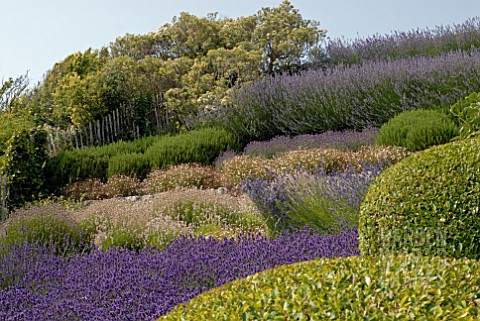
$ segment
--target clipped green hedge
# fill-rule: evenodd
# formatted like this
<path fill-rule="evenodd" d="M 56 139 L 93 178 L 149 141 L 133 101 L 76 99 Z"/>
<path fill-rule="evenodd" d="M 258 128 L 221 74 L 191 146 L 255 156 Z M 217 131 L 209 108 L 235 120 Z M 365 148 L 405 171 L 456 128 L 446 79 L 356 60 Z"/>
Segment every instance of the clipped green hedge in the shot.
<path fill-rule="evenodd" d="M 433 147 L 427 150 L 416 153 L 385 170 L 370 187 L 361 206 L 359 217 L 360 248 L 363 254 L 376 255 L 383 251 L 396 253 L 401 252 L 416 252 L 427 255 L 444 255 L 454 257 L 466 257 L 480 259 L 480 137 Z"/>
<path fill-rule="evenodd" d="M 209 164 L 213 162 L 218 155 L 227 150 L 241 150 L 242 147 L 235 138 L 224 130 L 212 128 L 200 129 L 173 136 L 155 136 L 143 138 L 130 142 L 119 142 L 103 146 L 64 150 L 60 152 L 49 161 L 46 171 L 49 184 L 53 189 L 64 184 L 87 178 L 96 178 L 105 181 L 109 178 L 118 175 L 134 176 L 143 179 L 151 170 L 184 163 L 196 163 Z"/>
<path fill-rule="evenodd" d="M 179 135 L 167 137 L 155 143 L 145 152 L 145 156 L 149 159 L 152 168 L 157 169 L 162 169 L 171 165 L 175 165 L 187 163 L 212 164 L 215 159 L 223 152 L 229 150 L 233 150 L 240 151 L 242 147 L 234 136 L 222 129 L 210 128 L 205 129 L 190 131 Z"/>
<path fill-rule="evenodd" d="M 426 149 L 431 146 L 443 144 L 448 142 L 459 134 L 459 130 L 456 124 L 446 115 L 439 111 L 433 110 L 420 110 L 412 110 L 403 112 L 391 119 L 381 127 L 379 132 L 375 140 L 375 144 L 381 146 L 399 146 L 404 147 L 413 152 Z"/>
<path fill-rule="evenodd" d="M 369 258 L 365 257 L 355 257 L 332 259 L 323 259 L 283 266 L 235 281 L 204 293 L 185 304 L 177 306 L 169 313 L 157 320 L 227 320 L 231 321 L 264 320 L 414 320 L 477 320 L 480 316 L 480 262 L 466 259 L 454 260 L 434 257 L 398 256 Z"/>

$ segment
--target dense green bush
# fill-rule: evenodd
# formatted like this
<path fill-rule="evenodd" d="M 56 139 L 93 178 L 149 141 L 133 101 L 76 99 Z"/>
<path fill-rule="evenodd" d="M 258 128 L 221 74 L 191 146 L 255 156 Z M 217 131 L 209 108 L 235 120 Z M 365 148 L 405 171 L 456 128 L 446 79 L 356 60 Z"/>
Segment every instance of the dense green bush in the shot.
<path fill-rule="evenodd" d="M 224 320 L 237 321 L 244 320 L 408 320 L 472 320 L 480 317 L 480 262 L 472 260 L 451 260 L 434 257 L 393 256 L 377 258 L 355 257 L 332 259 L 323 259 L 283 266 L 232 282 L 206 292 L 187 303 L 177 306 L 169 313 L 157 320 Z"/>
<path fill-rule="evenodd" d="M 2 112 L 0 115 L 0 156 L 4 153 L 7 147 L 7 143 L 10 138 L 17 132 L 18 133 L 24 130 L 28 130 L 35 127 L 33 120 L 29 116 L 18 113 L 8 112 Z"/>
<path fill-rule="evenodd" d="M 79 149 L 63 150 L 50 160 L 47 167 L 48 184 L 52 190 L 61 185 L 88 178 L 96 178 L 104 182 L 109 178 L 118 175 L 136 176 L 142 180 L 152 169 L 163 168 L 184 163 L 194 163 L 211 164 L 219 154 L 227 150 L 238 150 L 242 148 L 234 137 L 223 130 L 210 128 L 205 129 L 196 130 L 174 136 L 162 136 L 142 138 L 132 142 L 118 142 L 113 144 L 97 147 L 90 147 Z"/>
<path fill-rule="evenodd" d="M 4 162 L 3 171 L 7 174 L 10 193 L 7 202 L 7 207 L 11 210 L 22 206 L 26 203 L 37 199 L 43 191 L 44 185 L 44 174 L 43 170 L 46 164 L 48 157 L 46 150 L 47 137 L 46 132 L 39 130 L 23 130 L 13 135 L 8 141 L 3 161 Z"/>
<path fill-rule="evenodd" d="M 403 112 L 390 120 L 382 126 L 375 140 L 376 145 L 393 146 L 401 146 L 406 148 L 412 152 L 422 150 L 428 147 L 449 142 L 453 138 L 458 135 L 459 131 L 455 123 L 442 113 L 434 110 L 413 110 Z"/>
<path fill-rule="evenodd" d="M 133 175 L 139 179 L 142 180 L 150 173 L 152 168 L 150 163 L 144 154 L 136 153 L 131 153 L 127 154 L 119 154 L 114 156 L 109 159 L 108 164 L 107 176 L 110 178 L 114 176 L 121 175 L 131 176 Z"/>
<path fill-rule="evenodd" d="M 389 168 L 379 176 L 369 189 L 361 207 L 359 219 L 360 249 L 365 255 L 373 255 L 383 252 L 416 252 L 427 255 L 442 255 L 480 259 L 480 137 L 432 147 L 427 150 L 416 153 Z"/>
<path fill-rule="evenodd" d="M 156 141 L 162 138 L 160 136 L 148 136 L 132 141 L 119 141 L 109 145 L 85 147 L 80 149 L 76 149 L 62 150 L 49 160 L 46 170 L 46 176 L 48 180 L 48 185 L 52 191 L 64 184 L 87 178 L 97 178 L 104 182 L 110 177 L 114 175 L 112 169 L 109 173 L 109 164 L 116 162 L 109 159 L 119 155 L 138 153 L 142 153 Z M 128 167 L 128 164 L 117 164 L 117 170 L 120 174 L 126 171 L 124 166 Z M 128 175 L 133 174 L 129 171 Z"/>
<path fill-rule="evenodd" d="M 204 129 L 191 131 L 179 135 L 167 137 L 158 141 L 149 148 L 144 154 L 151 163 L 152 168 L 164 169 L 170 165 L 175 165 L 185 163 L 190 163 L 211 164 L 216 158 L 221 153 L 228 150 L 235 150 L 239 151 L 243 146 L 230 134 L 224 130 L 212 128 L 206 128 Z"/>
<path fill-rule="evenodd" d="M 473 93 L 468 96 L 460 100 L 455 104 L 451 107 L 450 112 L 458 118 L 461 125 L 460 132 L 460 138 L 468 138 L 480 134 L 480 93 Z"/>

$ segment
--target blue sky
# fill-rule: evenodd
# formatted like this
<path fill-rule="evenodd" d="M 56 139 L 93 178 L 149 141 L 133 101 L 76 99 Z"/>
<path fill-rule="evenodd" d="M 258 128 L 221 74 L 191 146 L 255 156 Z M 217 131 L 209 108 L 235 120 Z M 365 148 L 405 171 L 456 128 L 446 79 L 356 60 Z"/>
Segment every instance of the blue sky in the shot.
<path fill-rule="evenodd" d="M 277 7 L 283 0 L 89 0 L 0 0 L 0 80 L 21 75 L 28 70 L 30 79 L 33 84 L 41 80 L 47 70 L 70 54 L 91 48 L 99 48 L 108 44 L 126 33 L 141 34 L 156 30 L 181 12 L 187 12 L 199 16 L 204 16 L 211 12 L 219 12 L 222 16 L 234 18 L 254 14 L 263 7 Z M 327 36 L 331 38 L 344 37 L 350 39 L 378 34 L 387 34 L 393 31 L 406 31 L 414 29 L 461 23 L 470 18 L 480 14 L 480 0 L 290 0 L 305 18 L 319 21 L 321 28 L 328 30 Z"/>

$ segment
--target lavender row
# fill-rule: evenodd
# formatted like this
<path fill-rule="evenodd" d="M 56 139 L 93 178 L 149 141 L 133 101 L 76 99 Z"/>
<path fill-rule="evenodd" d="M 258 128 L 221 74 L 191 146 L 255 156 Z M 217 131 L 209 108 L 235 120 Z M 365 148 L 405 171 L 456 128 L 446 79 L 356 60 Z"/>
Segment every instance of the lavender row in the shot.
<path fill-rule="evenodd" d="M 356 150 L 363 146 L 373 146 L 378 130 L 377 128 L 368 128 L 361 131 L 347 130 L 339 132 L 330 131 L 320 134 L 313 135 L 309 134 L 291 137 L 287 136 L 278 136 L 273 138 L 268 141 L 255 141 L 251 142 L 245 147 L 243 151 L 245 155 L 262 156 L 269 158 L 282 153 L 297 149 L 320 148 L 332 148 L 344 151 L 351 150 Z"/>
<path fill-rule="evenodd" d="M 328 63 L 333 65 L 342 64 L 347 65 L 356 64 L 360 64 L 366 61 L 388 60 L 418 56 L 437 56 L 447 52 L 456 51 L 467 51 L 480 48 L 480 17 L 474 17 L 461 24 L 450 26 L 439 26 L 432 30 L 428 29 L 422 30 L 418 29 L 407 32 L 398 32 L 388 35 L 376 35 L 362 39 L 357 39 L 353 41 L 349 41 L 341 38 L 328 41 L 326 47 L 326 53 L 328 57 Z"/>
<path fill-rule="evenodd" d="M 286 233 L 274 239 L 256 235 L 243 235 L 238 240 L 228 239 L 221 241 L 214 239 L 184 237 L 177 239 L 162 252 L 149 248 L 136 252 L 115 248 L 106 252 L 98 251 L 68 259 L 56 256 L 47 250 L 31 244 L 25 244 L 14 248 L 11 253 L 0 258 L 1 275 L 0 294 L 0 320 L 20 320 L 80 320 L 84 321 L 95 320 L 153 320 L 168 312 L 176 305 L 187 301 L 209 289 L 223 284 L 276 266 L 319 258 L 341 257 L 359 255 L 356 228 L 334 235 L 318 235 L 309 230 L 301 230 L 294 233 Z"/>
<path fill-rule="evenodd" d="M 388 62 L 369 62 L 360 66 L 344 67 L 338 66 L 326 71 L 311 71 L 292 76 L 278 76 L 255 82 L 233 93 L 232 105 L 218 108 L 215 115 L 217 123 L 244 140 L 267 140 L 280 135 L 292 136 L 306 134 L 322 133 L 329 130 L 361 129 L 369 127 L 379 127 L 393 116 L 404 110 L 453 104 L 461 98 L 477 90 L 480 86 L 480 51 L 472 51 L 468 53 L 458 52 L 432 58 L 419 57 Z"/>
<path fill-rule="evenodd" d="M 243 189 L 256 205 L 267 225 L 270 233 L 275 234 L 307 226 L 321 233 L 332 232 L 346 227 L 356 227 L 358 223 L 358 214 L 360 206 L 370 185 L 382 171 L 386 164 L 379 164 L 375 165 L 363 164 L 361 173 L 352 165 L 347 166 L 345 170 L 328 174 L 323 169 L 315 172 L 299 171 L 290 174 L 280 174 L 270 173 L 271 177 L 264 178 L 250 177 L 243 182 Z"/>

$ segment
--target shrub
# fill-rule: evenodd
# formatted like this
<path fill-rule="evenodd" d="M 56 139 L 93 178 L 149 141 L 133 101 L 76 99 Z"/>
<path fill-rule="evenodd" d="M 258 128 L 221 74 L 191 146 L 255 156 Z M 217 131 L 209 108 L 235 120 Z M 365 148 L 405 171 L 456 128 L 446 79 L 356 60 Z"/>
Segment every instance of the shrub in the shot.
<path fill-rule="evenodd" d="M 244 155 L 257 156 L 265 158 L 272 158 L 289 151 L 301 149 L 315 149 L 324 148 L 335 149 L 343 151 L 354 151 L 364 146 L 369 146 L 374 144 L 374 139 L 378 132 L 377 128 L 368 128 L 361 131 L 346 130 L 340 132 L 328 131 L 322 134 L 310 135 L 300 135 L 292 137 L 284 136 L 278 136 L 268 141 L 254 141 L 249 143 L 244 150 Z"/>
<path fill-rule="evenodd" d="M 142 193 L 147 194 L 154 194 L 177 188 L 184 188 L 193 187 L 207 189 L 211 188 L 228 187 L 231 185 L 227 180 L 222 173 L 215 171 L 213 167 L 197 164 L 182 164 L 180 165 L 170 166 L 169 168 L 162 170 L 155 170 L 148 175 L 143 182 L 142 187 Z"/>
<path fill-rule="evenodd" d="M 29 130 L 35 127 L 35 124 L 31 117 L 26 115 L 21 115 L 20 113 L 10 112 L 6 112 L 4 111 L 0 113 L 0 155 L 4 154 L 8 144 L 7 143 L 10 138 L 16 133 L 20 133 L 24 130 Z"/>
<path fill-rule="evenodd" d="M 265 271 L 211 290 L 185 304 L 179 305 L 172 311 L 158 320 L 288 320 L 365 320 L 365 315 L 370 320 L 409 320 L 413 319 L 430 320 L 477 319 L 480 315 L 480 299 L 478 295 L 480 288 L 480 262 L 471 260 L 449 260 L 438 258 L 407 256 L 395 256 L 379 258 L 353 257 L 338 259 L 321 259 L 284 266 Z"/>
<path fill-rule="evenodd" d="M 307 226 L 320 233 L 332 233 L 347 227 L 357 226 L 359 207 L 368 188 L 375 178 L 382 170 L 381 166 L 371 166 L 364 164 L 362 172 L 358 173 L 352 165 L 343 172 L 338 172 L 327 175 L 325 171 L 319 171 L 312 173 L 301 171 L 297 171 L 291 174 L 276 174 L 270 173 L 271 178 L 265 179 L 251 177 L 243 183 L 243 190 L 253 201 L 257 206 L 267 226 L 270 234 L 276 235 L 286 230 L 293 230 Z"/>
<path fill-rule="evenodd" d="M 360 172 L 362 163 L 379 164 L 385 167 L 395 163 L 404 158 L 409 154 L 404 147 L 384 147 L 366 146 L 354 151 L 341 151 L 333 149 L 303 149 L 290 151 L 280 155 L 272 159 L 265 159 L 260 157 L 240 155 L 223 162 L 223 171 L 228 179 L 233 183 L 237 184 L 251 176 L 266 179 L 268 176 L 267 172 L 271 172 L 279 174 L 286 174 L 297 170 L 314 171 L 324 170 L 327 173 L 342 171 L 351 164 Z"/>
<path fill-rule="evenodd" d="M 422 150 L 434 145 L 438 145 L 449 142 L 453 138 L 459 134 L 458 129 L 455 123 L 442 113 L 434 110 L 414 110 L 403 112 L 393 118 L 381 127 L 378 135 L 375 140 L 376 145 L 385 146 L 401 146 L 406 148 L 412 152 Z"/>
<path fill-rule="evenodd" d="M 7 148 L 3 159 L 4 165 L 3 169 L 6 173 L 10 191 L 7 201 L 7 206 L 9 210 L 21 207 L 26 203 L 38 199 L 44 190 L 44 176 L 43 169 L 48 159 L 46 151 L 47 136 L 45 131 L 37 130 L 22 130 L 21 132 L 15 133 L 7 143 Z"/>
<path fill-rule="evenodd" d="M 163 214 L 170 217 L 176 221 L 184 222 L 186 226 L 193 227 L 198 234 L 205 235 L 209 228 L 213 228 L 215 233 L 223 236 L 232 230 L 249 231 L 261 231 L 265 227 L 263 221 L 257 213 L 227 205 L 220 202 L 211 201 L 207 200 L 203 201 L 193 200 L 182 200 L 173 204 L 166 208 Z"/>
<path fill-rule="evenodd" d="M 109 178 L 115 175 L 137 176 L 141 180 L 153 169 L 162 169 L 172 165 L 176 165 L 184 163 L 192 163 L 211 164 L 216 157 L 222 152 L 230 149 L 237 150 L 241 148 L 237 140 L 231 135 L 221 129 L 207 128 L 193 131 L 174 136 L 165 136 L 147 137 L 131 142 L 119 142 L 103 146 L 82 148 L 82 149 L 63 150 L 53 157 L 48 164 L 46 172 L 50 189 L 55 191 L 60 186 L 82 179 L 91 178 L 96 178 L 104 182 Z"/>
<path fill-rule="evenodd" d="M 54 207 L 48 207 L 52 211 L 41 210 L 37 213 L 31 213 L 27 216 L 14 214 L 12 218 L 6 222 L 2 228 L 4 235 L 0 237 L 0 244 L 6 249 L 15 245 L 20 245 L 25 242 L 33 244 L 38 244 L 45 247 L 49 247 L 55 254 L 64 256 L 82 253 L 91 249 L 92 239 L 92 235 L 81 228 L 81 226 Z"/>
<path fill-rule="evenodd" d="M 458 118 L 461 125 L 460 132 L 460 137 L 464 139 L 480 134 L 480 93 L 473 93 L 461 100 L 460 100 L 451 107 L 450 112 Z"/>
<path fill-rule="evenodd" d="M 329 41 L 326 46 L 329 64 L 340 64 L 344 65 L 355 64 L 361 64 L 367 61 L 376 60 L 389 60 L 419 56 L 436 56 L 455 51 L 469 51 L 476 48 L 480 48 L 480 17 L 475 17 L 465 21 L 464 23 L 452 26 L 439 26 L 434 29 L 419 30 L 419 29 L 406 32 L 395 32 L 389 35 L 376 35 L 362 39 L 347 42 L 342 39 L 334 39 Z"/>
<path fill-rule="evenodd" d="M 63 187 L 61 191 L 64 196 L 78 200 L 97 200 L 118 197 L 130 196 L 139 194 L 141 189 L 141 184 L 139 180 L 133 177 L 118 175 L 110 178 L 106 183 L 102 183 L 100 179 L 86 179 L 69 184 Z"/>
<path fill-rule="evenodd" d="M 229 150 L 239 150 L 241 146 L 235 138 L 224 130 L 212 128 L 207 128 L 199 130 L 195 130 L 182 134 L 165 138 L 156 142 L 145 152 L 145 156 L 150 162 L 153 169 L 163 169 L 171 165 L 176 165 L 186 163 L 212 164 L 215 159 L 223 152 Z"/>
<path fill-rule="evenodd" d="M 125 176 L 134 176 L 142 181 L 151 171 L 152 167 L 149 161 L 144 154 L 134 153 L 129 154 L 119 154 L 112 157 L 108 160 L 108 164 L 107 177 L 109 178 L 120 175 Z"/>
<path fill-rule="evenodd" d="M 443 255 L 458 257 L 480 258 L 480 222 L 479 218 L 480 188 L 478 177 L 480 177 L 480 139 L 477 138 L 436 146 L 412 155 L 383 172 L 370 188 L 361 207 L 359 224 L 361 251 L 367 255 L 374 255 L 383 251 L 390 252 L 416 252 L 427 255 Z"/>

